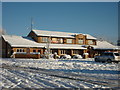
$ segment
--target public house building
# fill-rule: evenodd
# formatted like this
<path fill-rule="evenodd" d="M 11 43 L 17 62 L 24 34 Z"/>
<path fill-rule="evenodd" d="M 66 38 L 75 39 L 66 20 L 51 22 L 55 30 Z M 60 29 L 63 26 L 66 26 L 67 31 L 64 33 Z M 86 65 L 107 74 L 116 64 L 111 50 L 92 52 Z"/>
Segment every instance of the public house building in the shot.
<path fill-rule="evenodd" d="M 93 57 L 97 54 L 104 51 L 109 50 L 117 50 L 116 46 L 113 45 L 105 41 L 96 41 L 98 40 L 94 37 L 88 34 L 76 33 L 58 32 L 54 31 L 36 30 L 31 30 L 29 34 L 25 37 L 12 35 L 2 35 L 2 57 L 9 58 L 9 57 L 16 58 L 41 58 L 48 52 L 50 52 L 52 54 L 57 53 L 58 57 L 59 56 L 67 54 L 72 56 L 75 55 L 80 54 L 78 55 L 84 56 L 85 53 L 88 53 L 88 57 L 92 58 Z M 104 47 L 103 45 L 104 43 Z"/>

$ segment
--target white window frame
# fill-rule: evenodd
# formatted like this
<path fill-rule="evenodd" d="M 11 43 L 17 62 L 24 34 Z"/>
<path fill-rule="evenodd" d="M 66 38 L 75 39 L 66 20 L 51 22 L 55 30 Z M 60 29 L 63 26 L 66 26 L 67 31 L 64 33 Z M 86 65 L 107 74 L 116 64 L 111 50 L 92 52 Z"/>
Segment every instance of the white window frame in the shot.
<path fill-rule="evenodd" d="M 58 42 L 60 43 L 63 43 L 63 38 L 58 38 Z"/>
<path fill-rule="evenodd" d="M 84 44 L 84 43 L 83 39 L 79 39 L 78 42 L 78 44 Z"/>
<path fill-rule="evenodd" d="M 48 38 L 46 37 L 42 37 L 42 42 L 48 42 Z"/>
<path fill-rule="evenodd" d="M 94 44 L 93 40 L 88 40 L 88 45 L 93 45 Z"/>
<path fill-rule="evenodd" d="M 72 43 L 72 39 L 67 39 L 66 43 Z"/>

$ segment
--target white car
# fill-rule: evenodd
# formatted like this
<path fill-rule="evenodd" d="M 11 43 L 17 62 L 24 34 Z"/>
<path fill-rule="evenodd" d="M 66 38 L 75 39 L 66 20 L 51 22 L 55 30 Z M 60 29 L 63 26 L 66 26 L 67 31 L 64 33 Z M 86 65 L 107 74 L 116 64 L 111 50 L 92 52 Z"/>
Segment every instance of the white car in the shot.
<path fill-rule="evenodd" d="M 117 52 L 104 52 L 103 54 L 99 56 L 95 56 L 94 58 L 96 62 L 110 62 L 108 63 L 113 62 L 120 62 L 120 54 Z"/>
<path fill-rule="evenodd" d="M 84 58 L 80 55 L 75 55 L 74 54 L 73 59 L 81 59 Z"/>
<path fill-rule="evenodd" d="M 62 55 L 61 54 L 60 59 L 71 59 L 71 56 L 69 55 Z"/>

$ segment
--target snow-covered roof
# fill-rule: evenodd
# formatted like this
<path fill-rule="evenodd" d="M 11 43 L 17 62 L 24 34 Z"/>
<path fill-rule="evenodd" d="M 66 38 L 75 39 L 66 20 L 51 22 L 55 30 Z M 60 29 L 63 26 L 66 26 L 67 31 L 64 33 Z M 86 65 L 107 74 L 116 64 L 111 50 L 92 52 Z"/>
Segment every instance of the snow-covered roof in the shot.
<path fill-rule="evenodd" d="M 74 38 L 74 36 L 72 36 L 77 34 L 75 33 L 70 33 L 62 32 L 52 31 L 38 30 L 32 30 L 36 35 L 41 36 L 50 36 L 57 37 L 61 37 Z"/>
<path fill-rule="evenodd" d="M 94 47 L 94 49 L 118 49 L 118 47 L 113 45 L 106 41 L 97 41 L 97 45 L 92 47 Z"/>
<path fill-rule="evenodd" d="M 7 42 L 13 47 L 43 47 L 43 45 L 35 42 L 35 41 L 27 37 L 18 36 L 12 35 L 2 35 L 2 36 L 6 42 Z"/>
<path fill-rule="evenodd" d="M 35 42 L 32 38 L 28 37 L 24 37 L 11 35 L 2 35 L 2 36 L 6 42 L 8 42 L 11 46 L 12 47 L 32 47 L 43 48 L 47 48 L 47 44 L 45 43 L 39 43 Z M 55 49 L 87 49 L 81 46 L 82 45 L 69 44 L 50 44 L 50 46 L 48 47 Z"/>
<path fill-rule="evenodd" d="M 62 32 L 52 31 L 38 30 L 31 30 L 38 36 L 45 36 L 58 37 L 63 37 L 70 38 L 74 38 L 76 37 L 74 36 L 82 33 L 74 33 Z M 82 34 L 88 36 L 85 38 L 90 39 L 96 39 L 96 38 L 88 34 Z"/>

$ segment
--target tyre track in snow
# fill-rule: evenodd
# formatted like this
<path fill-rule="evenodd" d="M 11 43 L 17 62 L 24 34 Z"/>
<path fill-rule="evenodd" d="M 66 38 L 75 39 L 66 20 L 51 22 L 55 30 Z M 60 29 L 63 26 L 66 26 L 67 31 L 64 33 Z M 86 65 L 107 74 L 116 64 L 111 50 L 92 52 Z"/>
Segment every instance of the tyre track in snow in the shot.
<path fill-rule="evenodd" d="M 19 77 L 19 79 L 21 79 L 21 82 L 20 85 L 18 85 L 20 88 L 25 88 L 25 87 L 28 87 L 31 86 L 33 88 L 39 87 L 39 88 L 44 88 L 45 86 L 40 84 L 40 83 L 36 82 L 35 80 L 32 80 L 33 79 L 27 78 L 25 75 L 22 75 L 22 73 L 21 74 L 18 71 L 13 71 L 14 70 L 10 71 L 9 69 L 7 73 L 9 73 L 9 75 L 6 75 L 6 76 L 5 75 L 1 75 L 4 76 L 8 78 L 8 77 L 11 78 L 11 76 L 14 76 L 14 77 Z M 16 84 L 18 84 L 19 82 L 18 83 L 16 82 L 16 83 L 14 83 L 15 84 L 15 86 L 14 85 L 9 88 L 14 88 L 16 86 Z M 26 82 L 26 80 L 29 81 L 29 83 L 30 85 L 28 86 L 28 83 Z M 10 81 L 12 81 L 10 80 Z M 41 86 L 41 87 L 40 87 Z"/>
<path fill-rule="evenodd" d="M 43 78 L 43 77 L 38 77 L 36 79 L 40 80 L 41 82 L 45 82 L 46 84 L 48 84 L 48 85 L 51 84 L 50 86 L 52 87 L 53 86 L 55 89 L 57 85 L 57 88 L 61 88 L 62 87 L 62 88 L 76 88 L 74 85 L 70 85 L 64 82 L 64 80 L 61 81 L 61 79 L 60 80 L 54 81 L 53 80 L 46 80 L 46 78 Z M 56 82 L 59 81 L 59 82 Z M 51 77 L 51 76 L 50 76 Z M 58 79 L 58 78 L 57 78 Z M 53 85 L 52 84 L 53 84 Z M 52 86 L 51 86 L 52 85 Z"/>
<path fill-rule="evenodd" d="M 42 86 L 42 88 L 44 88 L 48 87 L 46 88 L 53 88 L 51 87 L 56 88 L 61 88 L 59 86 L 64 86 L 63 88 L 67 88 L 65 87 L 70 88 L 71 87 L 76 88 L 74 86 L 70 85 L 67 84 L 62 82 L 62 84 L 60 85 L 58 84 L 60 83 L 56 84 L 56 82 L 52 83 L 54 82 L 50 82 L 50 80 L 42 79 L 45 77 L 38 77 L 40 76 L 36 77 L 32 77 L 33 80 L 30 79 L 30 78 L 26 78 L 26 75 L 28 76 L 27 77 L 31 77 L 25 73 L 26 72 L 22 73 L 21 72 L 12 70 L 13 71 L 9 70 L 6 72 L 8 75 L 3 75 L 5 74 L 1 75 L 8 78 L 5 80 L 9 80 L 10 82 L 13 81 L 15 82 L 12 82 L 12 86 L 11 84 L 9 88 L 14 88 L 18 85 L 21 89 L 22 88 L 28 87 L 28 83 L 27 85 L 25 81 L 24 82 L 25 79 L 29 81 L 29 83 L 31 83 L 32 80 L 32 84 L 30 85 L 33 85 L 37 87 L 31 86 L 33 88 L 37 88 L 36 87 L 40 88 L 41 88 L 40 86 Z M 22 80 L 22 81 L 19 86 L 18 83 L 20 82 L 14 81 L 14 77 L 20 77 L 18 78 Z M 36 83 L 38 85 L 36 86 Z"/>
<path fill-rule="evenodd" d="M 2 80 L 2 83 L 4 83 L 5 88 L 10 88 L 16 85 L 18 83 L 12 80 L 14 80 L 11 76 L 9 72 L 6 71 L 6 72 L 1 74 L 2 78 L 1 76 Z M 18 85 L 16 86 L 19 88 L 20 88 Z M 9 75 L 6 75 L 6 73 L 8 74 L 9 73 Z M 3 86 L 2 85 L 2 87 L 3 87 Z"/>
<path fill-rule="evenodd" d="M 27 87 L 32 86 L 30 87 L 35 88 L 37 87 L 40 88 L 45 88 L 47 86 L 39 82 L 34 79 L 33 80 L 31 76 L 30 78 L 30 76 L 25 74 L 25 73 L 26 72 L 22 73 L 18 71 L 14 70 L 14 73 L 13 71 L 10 73 L 13 73 L 17 75 L 17 76 L 21 78 L 22 81 L 23 79 L 24 83 L 23 82 L 20 84 L 24 85 L 25 82 L 26 84 L 27 85 L 22 88 Z M 29 82 L 30 85 L 28 86 L 28 82 L 27 84 L 26 81 Z M 24 82 L 24 80 L 25 80 L 25 81 Z"/>
<path fill-rule="evenodd" d="M 16 70 L 20 70 L 28 72 L 35 73 L 46 74 L 47 75 L 56 77 L 61 78 L 73 80 L 82 81 L 93 84 L 105 86 L 112 87 L 118 87 L 115 82 L 116 81 L 104 79 L 102 80 L 97 78 L 82 76 L 78 75 L 69 73 L 58 72 L 56 71 L 52 71 L 44 69 L 37 68 L 25 67 L 15 66 L 11 66 L 3 64 L 2 67 L 2 68 Z"/>
<path fill-rule="evenodd" d="M 9 77 L 10 80 L 10 78 L 15 77 L 18 77 L 22 80 L 21 85 L 18 86 L 21 88 L 28 87 L 28 86 L 24 80 L 25 80 L 25 79 L 29 81 L 29 83 L 31 83 L 31 80 L 33 84 L 30 85 L 33 85 L 37 87 L 35 87 L 31 86 L 34 88 L 38 87 L 41 88 L 40 86 L 42 86 L 42 88 L 47 88 L 45 87 L 49 88 L 53 88 L 51 87 L 55 88 L 59 88 L 58 84 L 59 86 L 59 84 L 54 83 L 56 82 L 52 83 L 54 82 L 50 82 L 50 80 L 43 79 L 43 77 L 40 78 L 39 76 L 37 77 L 32 77 L 33 80 L 29 79 L 31 78 L 27 78 L 28 77 L 30 77 L 30 76 L 25 73 L 26 72 L 22 73 L 21 72 L 12 70 L 13 71 L 9 70 L 8 70 L 7 74 L 9 74 L 10 76 L 8 76 L 3 75 L 1 76 Z M 10 88 L 14 88 L 19 82 L 15 82 L 17 83 L 13 83 L 12 87 L 11 85 Z M 76 87 L 72 86 L 65 84 L 70 87 L 74 87 L 74 88 Z M 12 78 L 10 81 L 14 81 Z M 65 85 L 63 88 L 66 87 Z M 62 86 L 61 84 L 60 86 Z M 27 76 L 26 78 L 26 76 L 27 75 Z M 10 77 L 11 76 L 12 76 L 12 77 Z M 36 85 L 37 83 L 37 86 Z"/>
<path fill-rule="evenodd" d="M 57 85 L 56 82 L 52 83 L 54 82 L 50 82 L 50 80 L 43 79 L 43 77 L 39 77 L 38 75 L 38 77 L 34 77 L 32 78 L 33 80 L 26 78 L 26 77 L 27 74 L 19 72 L 20 71 L 16 71 L 12 70 L 14 71 L 8 70 L 5 74 L 7 73 L 9 75 L 5 75 L 3 74 L 1 75 L 5 77 L 3 78 L 8 77 L 5 79 L 10 81 L 8 82 L 12 84 L 7 86 L 9 86 L 9 88 L 14 88 L 18 87 L 19 88 L 23 88 L 28 87 L 28 83 L 27 85 L 25 81 L 24 82 L 25 79 L 29 81 L 30 84 L 32 80 L 33 85 L 37 87 L 30 86 L 33 88 L 37 88 L 35 87 L 41 88 L 40 86 L 44 86 L 42 88 L 47 88 L 45 87 L 49 88 L 53 88 L 51 87 L 56 88 L 61 88 L 59 86 L 59 82 Z M 62 88 L 67 88 L 65 87 L 70 88 L 71 87 L 76 88 L 74 86 L 68 85 L 62 82 L 64 85 L 61 84 L 60 86 L 65 86 Z M 20 82 L 15 81 L 14 77 L 20 77 L 18 78 L 22 80 L 21 84 Z M 38 86 L 34 85 L 37 84 Z M 28 78 L 29 76 L 30 75 L 27 76 Z M 36 80 L 37 83 L 35 83 Z M 34 79 L 34 83 L 33 81 Z M 20 85 L 18 84 L 20 83 Z"/>

